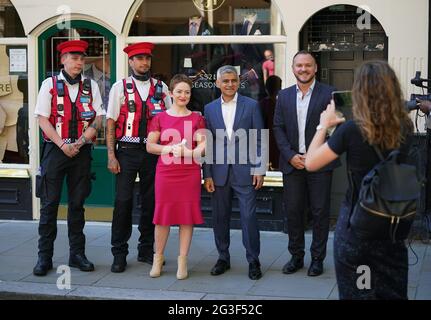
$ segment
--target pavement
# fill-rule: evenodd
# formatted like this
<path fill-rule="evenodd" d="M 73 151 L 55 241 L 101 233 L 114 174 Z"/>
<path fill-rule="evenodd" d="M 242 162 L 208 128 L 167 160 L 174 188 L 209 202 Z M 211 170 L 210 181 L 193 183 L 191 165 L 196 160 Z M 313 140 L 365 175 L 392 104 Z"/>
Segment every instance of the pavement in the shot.
<path fill-rule="evenodd" d="M 195 228 L 189 259 L 189 278 L 185 280 L 176 280 L 176 274 L 178 247 L 178 228 L 172 228 L 165 254 L 166 262 L 162 276 L 154 279 L 149 277 L 150 265 L 137 261 L 137 248 L 138 231 L 135 225 L 129 244 L 128 267 L 124 273 L 116 274 L 110 272 L 112 257 L 110 250 L 111 223 L 87 222 L 85 227 L 86 241 L 86 255 L 96 266 L 95 272 L 82 272 L 75 268 L 70 269 L 70 287 L 67 286 L 68 273 L 68 252 L 67 227 L 64 221 L 59 221 L 53 260 L 54 268 L 44 277 L 36 277 L 31 273 L 37 259 L 38 221 L 0 221 L 0 299 L 98 299 L 166 300 L 338 300 L 333 257 L 333 232 L 330 233 L 324 274 L 318 277 L 308 277 L 306 273 L 310 260 L 309 252 L 305 258 L 305 267 L 293 275 L 286 275 L 281 272 L 282 267 L 291 258 L 287 248 L 288 236 L 280 232 L 261 232 L 261 260 L 263 277 L 255 282 L 247 277 L 248 267 L 242 242 L 240 230 L 231 230 L 231 269 L 221 276 L 210 276 L 210 270 L 218 258 L 211 229 L 203 228 Z M 431 245 L 420 241 L 414 241 L 411 245 L 417 256 L 409 249 L 410 268 L 409 273 L 409 298 L 413 300 L 431 300 Z M 306 232 L 306 247 L 309 248 L 311 241 L 311 232 Z"/>

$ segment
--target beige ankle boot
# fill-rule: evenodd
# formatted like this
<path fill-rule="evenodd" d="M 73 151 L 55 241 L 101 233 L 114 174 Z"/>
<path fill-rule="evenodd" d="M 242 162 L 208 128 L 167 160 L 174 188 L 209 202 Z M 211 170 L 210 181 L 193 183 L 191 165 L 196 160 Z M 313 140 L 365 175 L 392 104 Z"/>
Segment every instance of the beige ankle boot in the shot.
<path fill-rule="evenodd" d="M 154 278 L 159 277 L 160 277 L 164 260 L 164 256 L 159 254 L 154 254 L 152 268 L 150 272 L 150 277 Z"/>
<path fill-rule="evenodd" d="M 178 256 L 178 266 L 177 275 L 177 279 L 182 280 L 187 278 L 188 277 L 187 264 L 187 256 Z"/>

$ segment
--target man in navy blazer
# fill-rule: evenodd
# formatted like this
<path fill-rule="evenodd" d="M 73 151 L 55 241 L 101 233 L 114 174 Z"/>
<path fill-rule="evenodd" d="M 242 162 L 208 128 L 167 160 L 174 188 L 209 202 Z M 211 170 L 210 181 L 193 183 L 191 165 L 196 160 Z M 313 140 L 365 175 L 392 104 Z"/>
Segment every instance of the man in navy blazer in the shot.
<path fill-rule="evenodd" d="M 233 195 L 237 196 L 239 204 L 243 238 L 243 243 L 246 250 L 246 257 L 249 263 L 249 279 L 256 280 L 262 276 L 259 259 L 260 249 L 260 238 L 256 215 L 256 191 L 262 187 L 267 161 L 267 139 L 261 139 L 262 130 L 264 126 L 258 102 L 237 93 L 239 86 L 239 78 L 236 68 L 227 65 L 218 69 L 216 83 L 222 93 L 221 97 L 206 105 L 204 112 L 208 131 L 206 157 L 204 167 L 205 189 L 212 194 L 212 212 L 214 236 L 219 258 L 211 271 L 211 275 L 219 275 L 227 271 L 230 267 L 230 256 L 229 252 L 230 238 L 230 233 L 229 229 Z"/>
<path fill-rule="evenodd" d="M 313 56 L 305 51 L 300 51 L 293 58 L 292 70 L 297 80 L 297 84 L 279 92 L 275 110 L 273 130 L 280 153 L 279 167 L 283 174 L 283 198 L 286 210 L 289 240 L 288 249 L 292 256 L 290 260 L 283 268 L 283 273 L 288 274 L 294 273 L 303 267 L 305 241 L 304 240 L 304 214 L 307 198 L 313 218 L 313 237 L 310 250 L 312 261 L 308 271 L 308 276 L 317 276 L 323 273 L 323 261 L 326 255 L 326 248 L 329 230 L 329 214 L 332 173 L 333 169 L 340 165 L 339 161 L 333 162 L 319 171 L 312 173 L 305 170 L 305 161 L 307 150 L 311 142 L 316 130 L 327 130 L 318 126 L 320 122 L 320 115 L 326 108 L 331 99 L 331 94 L 334 88 L 316 81 L 317 64 Z"/>

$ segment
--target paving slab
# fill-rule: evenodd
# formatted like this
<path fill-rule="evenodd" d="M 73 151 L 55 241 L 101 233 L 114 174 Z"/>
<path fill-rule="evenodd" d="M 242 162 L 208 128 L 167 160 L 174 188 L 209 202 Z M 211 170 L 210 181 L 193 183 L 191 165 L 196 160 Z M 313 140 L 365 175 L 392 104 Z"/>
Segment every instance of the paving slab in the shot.
<path fill-rule="evenodd" d="M 334 277 L 326 273 L 318 277 L 307 277 L 305 268 L 292 275 L 286 275 L 280 272 L 277 272 L 270 270 L 258 281 L 254 285 L 249 292 L 249 294 L 260 295 L 292 297 L 316 299 L 328 299 L 336 283 Z"/>
<path fill-rule="evenodd" d="M 57 289 L 57 281 L 62 274 L 56 272 L 58 266 L 67 265 L 69 256 L 69 245 L 67 235 L 67 223 L 59 220 L 57 237 L 54 250 L 54 269 L 45 277 L 36 277 L 31 274 L 37 255 L 38 221 L 13 222 L 1 220 L 0 225 L 0 299 L 41 299 L 83 299 L 196 300 L 253 300 L 338 299 L 333 258 L 333 231 L 330 234 L 324 267 L 325 273 L 318 277 L 308 277 L 306 273 L 310 260 L 309 248 L 312 238 L 311 231 L 305 234 L 306 251 L 304 268 L 292 275 L 283 275 L 281 269 L 290 258 L 290 254 L 287 249 L 288 239 L 286 234 L 279 232 L 261 232 L 261 260 L 263 275 L 261 279 L 254 281 L 248 278 L 248 266 L 242 241 L 242 232 L 238 230 L 231 230 L 231 269 L 221 276 L 211 276 L 210 271 L 218 257 L 212 229 L 202 228 L 195 228 L 188 262 L 189 270 L 189 278 L 185 280 L 176 280 L 178 248 L 178 227 L 172 227 L 165 255 L 166 263 L 161 277 L 154 279 L 149 277 L 150 265 L 136 261 L 139 232 L 134 225 L 129 245 L 128 265 L 125 273 L 117 274 L 110 272 L 112 258 L 110 242 L 111 232 L 111 223 L 87 223 L 85 228 L 86 240 L 86 256 L 96 265 L 95 272 L 83 272 L 71 267 L 71 290 L 61 290 Z M 409 298 L 431 300 L 431 250 L 429 244 L 417 241 L 412 244 L 419 261 L 409 267 Z M 409 249 L 409 262 L 413 264 L 416 260 L 415 254 Z"/>

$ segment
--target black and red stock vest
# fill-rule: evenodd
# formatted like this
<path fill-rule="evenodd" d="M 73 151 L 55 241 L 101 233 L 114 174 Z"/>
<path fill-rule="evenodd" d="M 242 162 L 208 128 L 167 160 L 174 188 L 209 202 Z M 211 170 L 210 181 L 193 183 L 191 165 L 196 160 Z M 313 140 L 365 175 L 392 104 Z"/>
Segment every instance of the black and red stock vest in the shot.
<path fill-rule="evenodd" d="M 79 138 L 85 130 L 89 127 L 96 117 L 96 113 L 92 105 L 93 99 L 91 89 L 91 79 L 85 79 L 79 83 L 79 88 L 77 97 L 74 103 L 71 101 L 67 85 L 66 85 L 64 80 L 59 80 L 57 76 L 52 77 L 53 83 L 53 87 L 50 91 L 52 96 L 51 105 L 51 113 L 49 120 L 61 138 L 70 142 L 73 142 Z M 49 138 L 43 133 L 45 141 L 49 141 Z"/>
<path fill-rule="evenodd" d="M 144 143 L 146 139 L 152 118 L 158 113 L 166 110 L 164 99 L 167 95 L 162 92 L 162 84 L 160 80 L 157 80 L 156 86 L 152 78 L 150 80 L 150 87 L 147 99 L 143 101 L 136 87 L 135 81 L 130 77 L 123 80 L 125 102 L 121 105 L 119 117 L 116 122 L 116 139 L 121 142 Z M 156 90 L 160 90 L 157 98 Z"/>

